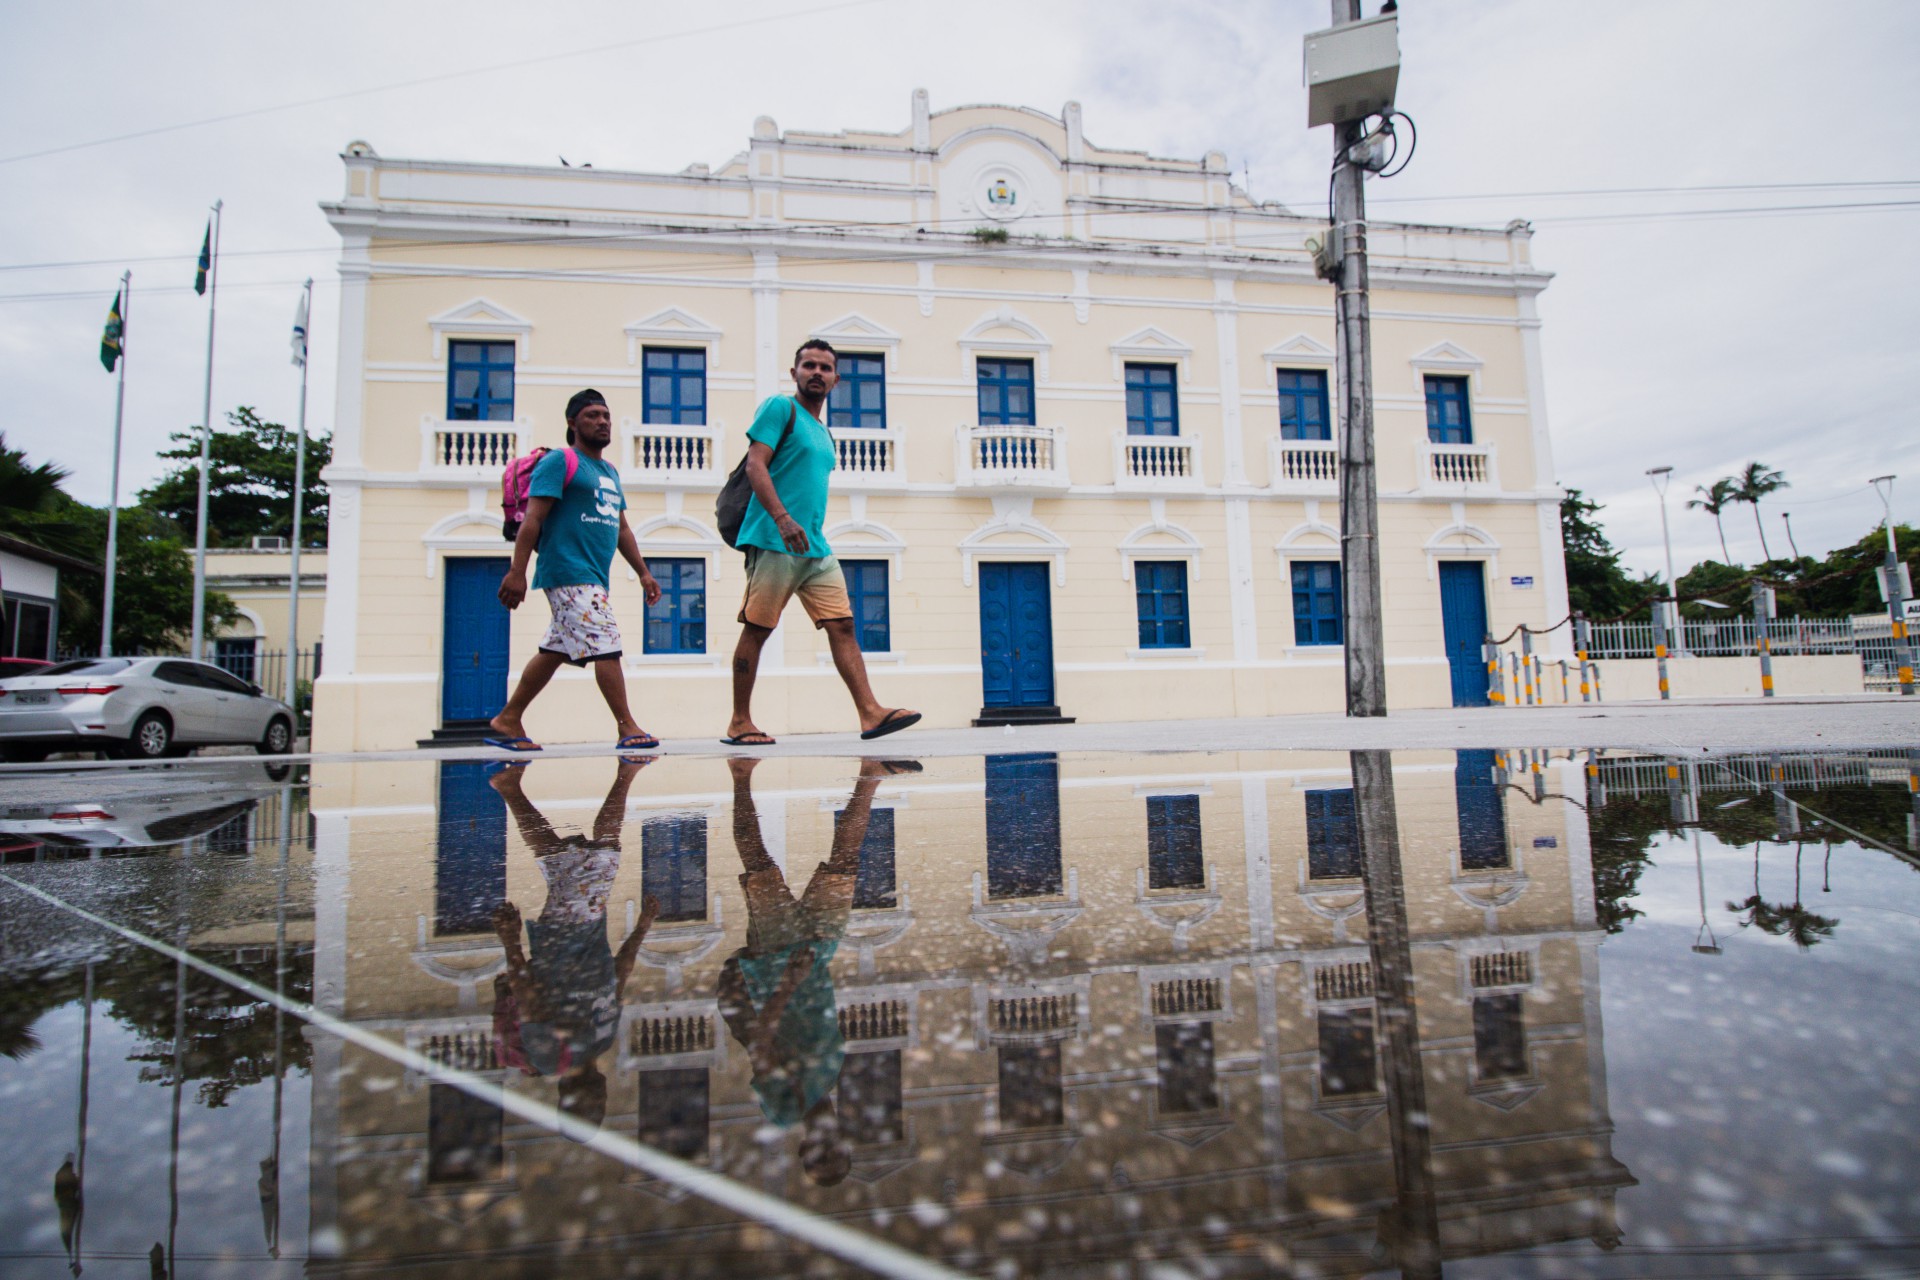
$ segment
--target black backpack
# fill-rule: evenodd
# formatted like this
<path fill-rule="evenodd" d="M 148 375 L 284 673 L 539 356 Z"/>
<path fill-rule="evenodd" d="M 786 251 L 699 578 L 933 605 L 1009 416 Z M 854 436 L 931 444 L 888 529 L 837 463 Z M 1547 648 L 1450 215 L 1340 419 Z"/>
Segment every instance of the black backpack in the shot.
<path fill-rule="evenodd" d="M 715 512 L 716 526 L 721 538 L 730 547 L 738 549 L 738 538 L 752 495 L 752 489 L 745 470 L 747 458 L 744 453 L 726 481 L 716 500 Z M 794 427 L 798 404 L 789 397 L 789 415 L 784 429 L 774 448 L 774 454 L 783 445 Z"/>

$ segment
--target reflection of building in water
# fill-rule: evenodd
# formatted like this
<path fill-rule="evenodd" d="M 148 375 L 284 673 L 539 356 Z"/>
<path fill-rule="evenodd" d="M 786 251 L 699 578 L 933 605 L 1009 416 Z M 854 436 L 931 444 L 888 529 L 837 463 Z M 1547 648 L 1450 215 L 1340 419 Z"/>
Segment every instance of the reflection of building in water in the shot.
<path fill-rule="evenodd" d="M 1081 760 L 1029 754 L 942 762 L 882 785 L 863 844 L 853 910 L 832 967 L 845 1056 L 834 1103 L 855 1152 L 851 1177 L 823 1188 L 801 1174 L 794 1134 L 769 1130 L 750 1088 L 747 1056 L 719 1018 L 719 971 L 746 931 L 724 774 L 715 761 L 661 760 L 636 779 L 609 913 L 610 944 L 618 947 L 648 892 L 663 904 L 625 993 L 605 1125 L 826 1215 L 884 1216 L 889 1237 L 965 1264 L 982 1240 L 1026 1270 L 1161 1254 L 1204 1229 L 1204 1247 L 1353 1275 L 1375 1268 L 1376 1223 L 1396 1197 L 1354 797 L 1344 755 Z M 1611 1155 L 1591 869 L 1579 771 L 1556 763 L 1546 800 L 1505 780 L 1491 753 L 1401 755 L 1395 777 L 1441 1246 L 1453 1257 L 1583 1238 L 1613 1242 L 1613 1194 L 1633 1179 Z M 342 1266 L 398 1256 L 456 1259 L 498 1247 L 565 1247 L 595 1273 L 616 1271 L 637 1247 L 713 1270 L 769 1241 L 679 1188 L 622 1171 L 556 1137 L 322 1037 L 315 1058 L 353 1068 L 315 1082 L 314 1254 L 339 1244 Z M 338 1015 L 552 1103 L 554 1083 L 509 1066 L 491 1005 L 502 948 L 484 919 L 463 935 L 438 928 L 439 887 L 421 863 L 422 830 L 487 842 L 486 865 L 531 920 L 544 893 L 533 859 L 485 798 L 450 824 L 445 775 L 412 763 L 322 776 L 320 994 Z M 851 785 L 845 761 L 768 760 L 752 779 L 767 849 L 797 890 L 827 854 Z M 525 790 L 561 830 L 590 825 L 608 762 L 529 767 Z M 435 870 L 470 865 L 436 851 Z"/>

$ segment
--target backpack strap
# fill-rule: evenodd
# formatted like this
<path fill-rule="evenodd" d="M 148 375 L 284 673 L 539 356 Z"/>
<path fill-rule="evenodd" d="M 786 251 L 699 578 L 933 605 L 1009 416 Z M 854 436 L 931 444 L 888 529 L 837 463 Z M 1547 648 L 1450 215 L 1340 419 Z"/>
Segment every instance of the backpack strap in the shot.
<path fill-rule="evenodd" d="M 563 493 L 565 487 L 570 486 L 578 472 L 579 459 L 576 450 L 568 445 L 564 450 L 566 456 L 565 467 L 565 477 L 563 483 Z"/>

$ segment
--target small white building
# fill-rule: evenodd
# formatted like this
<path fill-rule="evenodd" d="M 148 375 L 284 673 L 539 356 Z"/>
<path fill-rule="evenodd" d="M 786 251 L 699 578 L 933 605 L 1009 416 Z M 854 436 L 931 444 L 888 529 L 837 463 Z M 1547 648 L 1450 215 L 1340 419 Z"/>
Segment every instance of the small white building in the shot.
<path fill-rule="evenodd" d="M 55 653 L 59 624 L 58 580 L 61 570 L 99 573 L 100 566 L 0 533 L 0 657 L 18 657 L 51 660 Z"/>

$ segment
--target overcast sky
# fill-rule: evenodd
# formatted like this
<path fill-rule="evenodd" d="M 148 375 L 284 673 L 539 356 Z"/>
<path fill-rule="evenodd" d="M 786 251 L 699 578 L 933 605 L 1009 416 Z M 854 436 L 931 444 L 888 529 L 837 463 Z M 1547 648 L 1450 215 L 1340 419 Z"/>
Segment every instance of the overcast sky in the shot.
<path fill-rule="evenodd" d="M 73 470 L 72 492 L 106 501 L 114 383 L 97 362 L 97 339 L 121 269 L 135 272 L 123 498 L 153 479 L 167 434 L 199 420 L 207 308 L 189 288 L 208 204 L 227 201 L 215 384 L 216 415 L 241 403 L 291 423 L 299 384 L 285 345 L 301 279 L 316 280 L 311 426 L 326 430 L 333 402 L 337 243 L 316 205 L 340 194 L 342 146 L 362 137 L 387 156 L 668 170 L 733 156 L 761 113 L 788 129 L 906 128 L 912 89 L 927 87 L 935 110 L 978 101 L 1022 104 L 1052 113 L 1078 99 L 1094 144 L 1189 158 L 1220 148 L 1255 196 L 1310 211 L 1323 201 L 1330 131 L 1305 129 L 1299 37 L 1328 22 L 1327 0 L 1221 0 L 1217 3 L 719 0 L 700 6 L 500 2 L 120 5 L 94 0 L 12 0 L 0 9 L 0 419 L 9 444 Z M 1535 261 L 1558 275 L 1541 302 L 1558 479 L 1606 503 L 1606 528 L 1637 569 L 1659 566 L 1659 523 L 1645 468 L 1670 463 L 1677 566 L 1719 553 L 1712 520 L 1679 506 L 1686 493 L 1756 458 L 1784 471 L 1793 486 L 1762 509 L 1776 554 L 1785 510 L 1801 551 L 1814 555 L 1860 537 L 1881 514 L 1866 478 L 1897 471 L 1895 518 L 1920 523 L 1920 367 L 1909 347 L 1920 330 L 1920 142 L 1915 141 L 1920 4 L 1815 2 L 1403 0 L 1400 104 L 1420 125 L 1420 151 L 1404 176 L 1368 187 L 1375 216 L 1496 226 L 1519 216 L 1536 222 Z M 1882 186 L 1568 196 L 1572 190 L 1869 183 Z M 1725 522 L 1734 558 L 1758 557 L 1752 509 L 1740 507 Z M 1684 213 L 1768 206 L 1894 204 L 1892 208 L 1699 216 Z"/>

